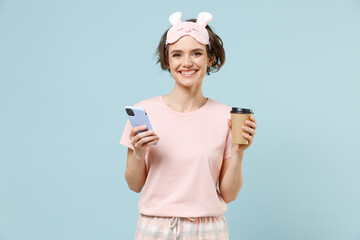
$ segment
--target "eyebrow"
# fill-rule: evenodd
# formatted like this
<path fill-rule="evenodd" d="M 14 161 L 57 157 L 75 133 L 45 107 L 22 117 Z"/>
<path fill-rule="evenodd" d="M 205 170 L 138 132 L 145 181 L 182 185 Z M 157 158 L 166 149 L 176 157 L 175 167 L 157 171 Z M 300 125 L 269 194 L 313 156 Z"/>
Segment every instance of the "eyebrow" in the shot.
<path fill-rule="evenodd" d="M 192 52 L 197 51 L 202 51 L 203 53 L 203 49 L 199 48 L 195 48 L 197 49 L 193 49 L 191 50 Z M 170 54 L 172 54 L 174 52 L 182 52 L 182 50 L 173 50 L 173 52 L 172 50 Z"/>

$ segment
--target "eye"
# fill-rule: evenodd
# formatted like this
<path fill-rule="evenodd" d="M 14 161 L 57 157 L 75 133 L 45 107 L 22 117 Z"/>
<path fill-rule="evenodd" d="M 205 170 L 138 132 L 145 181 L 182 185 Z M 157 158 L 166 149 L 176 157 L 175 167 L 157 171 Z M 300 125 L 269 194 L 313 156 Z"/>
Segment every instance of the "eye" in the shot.
<path fill-rule="evenodd" d="M 196 52 L 193 54 L 200 56 L 203 54 L 200 52 Z"/>
<path fill-rule="evenodd" d="M 181 55 L 176 53 L 171 56 L 175 57 L 179 57 Z"/>

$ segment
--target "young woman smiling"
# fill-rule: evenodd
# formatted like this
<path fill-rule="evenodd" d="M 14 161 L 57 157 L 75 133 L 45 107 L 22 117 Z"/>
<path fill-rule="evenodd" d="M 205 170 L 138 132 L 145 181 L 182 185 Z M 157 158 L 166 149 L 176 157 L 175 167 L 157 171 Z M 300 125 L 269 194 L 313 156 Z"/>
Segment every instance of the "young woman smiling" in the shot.
<path fill-rule="evenodd" d="M 179 11 L 170 16 L 169 20 L 172 25 L 163 35 L 157 49 L 158 62 L 163 70 L 169 71 L 175 81 L 173 89 L 169 94 L 158 96 L 138 102 L 134 105 L 145 108 L 154 131 L 146 131 L 136 134 L 139 130 L 146 130 L 146 126 L 141 126 L 132 128 L 129 121 L 127 121 L 120 143 L 128 147 L 127 162 L 125 177 L 130 189 L 138 193 L 142 192 L 138 205 L 140 212 L 135 235 L 135 239 L 214 239 L 218 240 L 229 239 L 228 227 L 224 214 L 227 209 L 227 203 L 235 200 L 242 186 L 242 162 L 244 155 L 244 151 L 252 145 L 257 125 L 254 116 L 243 127 L 244 137 L 249 141 L 249 145 L 231 144 L 231 107 L 207 97 L 202 94 L 202 85 L 205 75 L 218 71 L 225 62 L 225 53 L 222 41 L 207 24 L 212 20 L 212 14 L 204 12 L 200 13 L 197 18 L 182 22 L 182 15 Z"/>

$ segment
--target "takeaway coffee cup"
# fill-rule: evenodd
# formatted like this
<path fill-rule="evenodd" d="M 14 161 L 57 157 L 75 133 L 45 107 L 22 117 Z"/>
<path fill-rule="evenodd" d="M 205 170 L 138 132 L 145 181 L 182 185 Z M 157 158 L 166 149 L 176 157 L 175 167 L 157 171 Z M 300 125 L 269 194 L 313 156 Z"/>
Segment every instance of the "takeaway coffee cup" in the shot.
<path fill-rule="evenodd" d="M 232 143 L 235 144 L 248 144 L 248 140 L 242 136 L 243 132 L 244 132 L 242 128 L 243 125 L 246 126 L 245 123 L 246 120 L 250 120 L 250 116 L 254 113 L 251 109 L 242 108 L 232 107 L 231 114 L 232 128 L 231 132 L 232 136 Z"/>

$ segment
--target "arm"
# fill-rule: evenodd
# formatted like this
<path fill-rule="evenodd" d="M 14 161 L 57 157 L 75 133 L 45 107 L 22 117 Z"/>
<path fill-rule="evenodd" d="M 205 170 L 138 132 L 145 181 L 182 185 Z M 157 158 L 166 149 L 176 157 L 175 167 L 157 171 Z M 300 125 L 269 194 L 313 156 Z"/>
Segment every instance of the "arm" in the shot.
<path fill-rule="evenodd" d="M 232 154 L 230 158 L 225 159 L 222 166 L 219 179 L 219 187 L 221 195 L 225 202 L 228 203 L 235 200 L 237 197 L 243 184 L 242 167 L 242 163 L 244 152 L 237 153 L 232 150 Z"/>
<path fill-rule="evenodd" d="M 147 173 L 145 163 L 145 156 L 140 156 L 134 153 L 133 149 L 128 148 L 127 162 L 125 174 L 125 178 L 130 189 L 135 192 L 140 193 L 145 183 L 147 177 Z"/>
<path fill-rule="evenodd" d="M 243 184 L 242 167 L 242 163 L 245 151 L 248 148 L 252 145 L 255 133 L 257 126 L 255 117 L 251 115 L 250 120 L 245 121 L 245 126 L 243 126 L 243 135 L 250 143 L 246 145 L 242 144 L 232 144 L 231 157 L 224 160 L 220 172 L 219 181 L 219 185 L 220 193 L 225 202 L 228 203 L 235 200 L 237 197 Z M 229 128 L 231 129 L 232 125 L 230 118 L 228 121 Z"/>
<path fill-rule="evenodd" d="M 159 137 L 155 134 L 153 130 L 149 131 L 141 132 L 137 134 L 135 133 L 141 130 L 146 130 L 146 126 L 142 125 L 134 128 L 133 127 L 131 131 L 129 137 L 131 139 L 131 143 L 134 147 L 134 150 L 128 148 L 127 162 L 125 174 L 125 178 L 130 189 L 138 193 L 141 191 L 146 181 L 147 175 L 145 159 L 145 156 L 147 152 L 149 147 L 159 141 Z"/>

